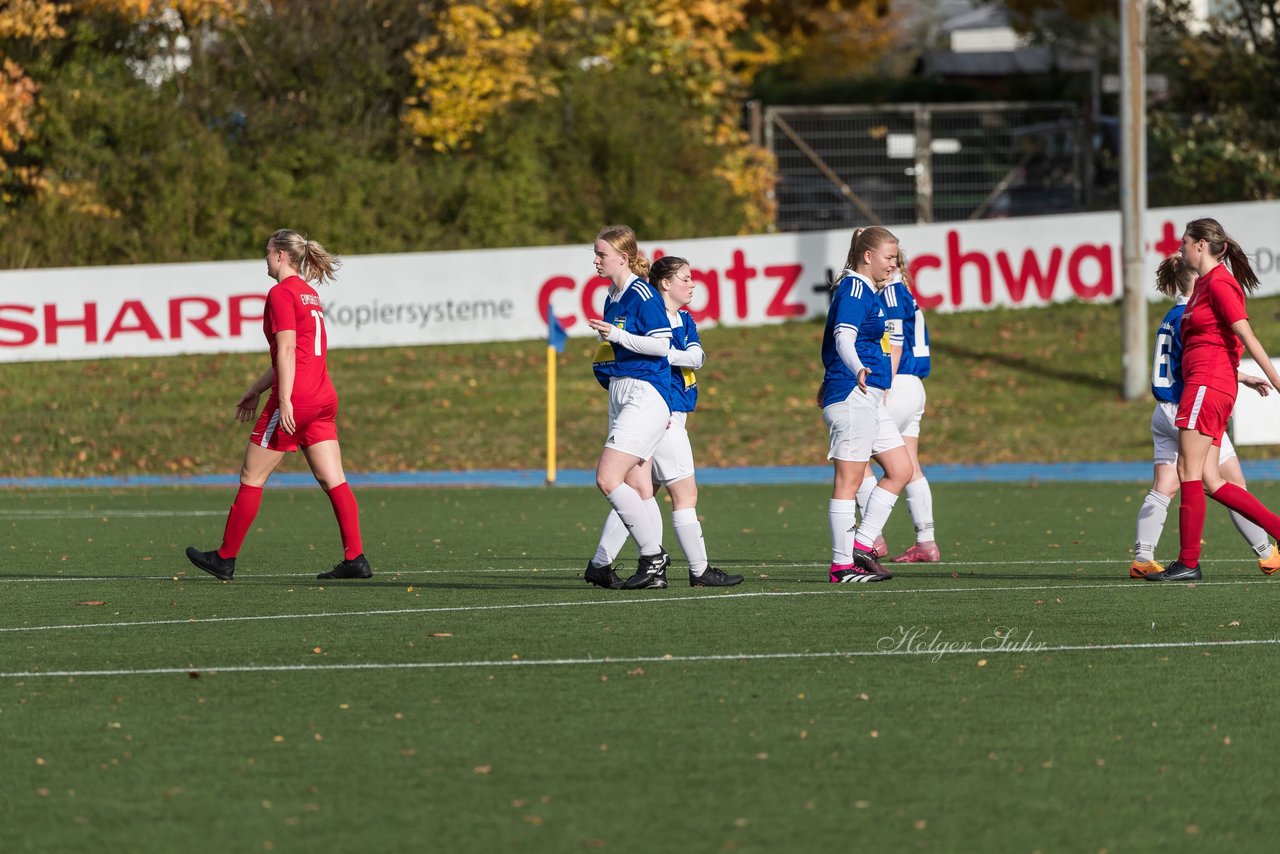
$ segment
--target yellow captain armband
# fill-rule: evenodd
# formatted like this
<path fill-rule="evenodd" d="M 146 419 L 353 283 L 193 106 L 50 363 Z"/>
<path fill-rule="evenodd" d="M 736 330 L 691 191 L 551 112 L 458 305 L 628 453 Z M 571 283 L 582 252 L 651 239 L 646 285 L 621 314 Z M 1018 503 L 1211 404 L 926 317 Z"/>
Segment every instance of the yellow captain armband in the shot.
<path fill-rule="evenodd" d="M 602 341 L 599 345 L 593 357 L 593 364 L 607 362 L 615 361 L 615 354 L 612 345 L 606 341 Z"/>
<path fill-rule="evenodd" d="M 684 384 L 684 388 L 687 389 L 694 387 L 696 384 L 696 374 L 694 370 L 686 367 L 681 367 L 681 373 Z"/>
<path fill-rule="evenodd" d="M 892 350 L 891 346 L 890 335 L 887 327 L 880 341 L 880 345 L 884 353 L 887 355 L 891 354 Z"/>

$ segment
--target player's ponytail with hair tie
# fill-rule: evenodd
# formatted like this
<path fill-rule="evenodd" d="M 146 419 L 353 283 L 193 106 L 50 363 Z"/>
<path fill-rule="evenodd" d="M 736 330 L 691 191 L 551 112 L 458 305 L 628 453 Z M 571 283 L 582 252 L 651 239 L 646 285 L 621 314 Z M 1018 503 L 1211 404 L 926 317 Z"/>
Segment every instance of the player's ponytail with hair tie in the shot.
<path fill-rule="evenodd" d="M 1232 273 L 1245 291 L 1251 293 L 1259 286 L 1260 280 L 1251 265 L 1246 254 L 1240 244 L 1230 237 L 1224 234 L 1225 251 L 1224 256 L 1230 265 Z"/>
<path fill-rule="evenodd" d="M 636 254 L 628 266 L 632 272 L 643 280 L 647 281 L 652 264 L 642 251 L 637 250 Z"/>
<path fill-rule="evenodd" d="M 1181 284 L 1189 276 L 1192 271 L 1179 255 L 1175 255 L 1166 258 L 1158 265 L 1156 273 L 1156 290 L 1165 296 L 1176 297 L 1181 291 Z"/>

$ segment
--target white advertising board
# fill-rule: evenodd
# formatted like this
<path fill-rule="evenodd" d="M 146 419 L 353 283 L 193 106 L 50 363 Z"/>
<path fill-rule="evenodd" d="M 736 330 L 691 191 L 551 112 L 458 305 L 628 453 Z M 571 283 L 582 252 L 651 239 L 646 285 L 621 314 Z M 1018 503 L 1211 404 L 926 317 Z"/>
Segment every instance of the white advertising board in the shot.
<path fill-rule="evenodd" d="M 230 262 L 0 271 L 0 362 L 262 350 L 261 318 L 269 281 L 263 260 Z M 598 313 L 608 283 L 594 276 L 589 234 L 579 246 L 348 256 L 335 285 L 320 287 L 332 347 L 368 347 L 536 339 L 546 335 L 544 307 L 550 305 L 571 337 L 590 334 L 585 321 Z M 1119 215 L 1102 213 L 894 227 L 908 256 L 918 298 L 925 311 L 963 311 L 1001 307 L 1029 307 L 1076 300 L 1111 301 L 1120 297 Z M 699 325 L 758 325 L 819 316 L 826 311 L 828 278 L 845 260 L 850 232 L 838 231 L 640 242 L 649 257 L 672 253 L 688 258 L 698 285 L 691 310 Z M 1148 282 L 1160 258 L 1175 251 L 1185 221 L 1200 216 L 1216 216 L 1252 257 L 1263 282 L 1261 294 L 1280 293 L 1280 201 L 1151 210 L 1146 217 Z M 340 238 L 321 237 L 340 250 Z"/>
<path fill-rule="evenodd" d="M 1280 392 L 1272 391 L 1264 397 L 1243 385 L 1239 385 L 1236 403 L 1232 411 L 1231 432 L 1232 441 L 1238 446 L 1280 444 Z M 1249 358 L 1241 358 L 1239 371 L 1257 376 L 1264 376 L 1257 362 Z M 1280 372 L 1280 360 L 1273 358 L 1271 363 Z"/>

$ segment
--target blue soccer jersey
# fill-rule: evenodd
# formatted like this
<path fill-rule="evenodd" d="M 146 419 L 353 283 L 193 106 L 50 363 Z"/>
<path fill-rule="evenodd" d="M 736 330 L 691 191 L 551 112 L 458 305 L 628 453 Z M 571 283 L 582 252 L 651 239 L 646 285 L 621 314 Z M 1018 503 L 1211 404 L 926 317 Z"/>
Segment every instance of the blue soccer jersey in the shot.
<path fill-rule="evenodd" d="M 846 399 L 858 386 L 856 375 L 842 360 L 837 350 L 835 338 L 837 330 L 843 333 L 856 333 L 855 352 L 862 365 L 869 370 L 866 382 L 869 387 L 888 389 L 891 384 L 891 364 L 880 343 L 885 331 L 885 319 L 882 303 L 870 281 L 847 269 L 836 286 L 829 310 L 822 345 L 822 358 L 825 372 L 819 395 L 823 407 Z"/>
<path fill-rule="evenodd" d="M 694 368 L 671 365 L 671 378 L 672 392 L 671 407 L 672 411 L 693 412 L 696 406 L 697 394 L 696 376 Z M 689 312 L 682 310 L 678 312 L 679 325 L 672 324 L 672 348 L 684 351 L 696 348 L 701 349 L 700 341 L 695 323 Z"/>
<path fill-rule="evenodd" d="M 908 287 L 900 280 L 886 286 L 881 293 L 887 320 L 900 322 L 903 341 L 903 348 L 897 370 L 898 374 L 913 375 L 923 379 L 928 377 L 931 369 L 929 335 L 923 314 Z"/>
<path fill-rule="evenodd" d="M 672 331 L 663 299 L 650 285 L 637 277 L 633 277 L 616 297 L 611 294 L 606 297 L 603 315 L 604 321 L 628 333 L 639 336 L 671 339 Z M 666 357 L 653 356 L 636 353 L 619 344 L 602 341 L 593 359 L 593 369 L 598 382 L 607 389 L 613 377 L 629 377 L 647 381 L 654 385 L 670 405 L 671 396 L 670 364 Z"/>
<path fill-rule="evenodd" d="M 1181 327 L 1188 300 L 1187 296 L 1179 296 L 1175 304 L 1166 314 L 1157 330 L 1154 350 L 1151 387 L 1154 398 L 1159 402 L 1178 404 L 1182 393 L 1183 383 L 1181 364 L 1183 351 Z"/>

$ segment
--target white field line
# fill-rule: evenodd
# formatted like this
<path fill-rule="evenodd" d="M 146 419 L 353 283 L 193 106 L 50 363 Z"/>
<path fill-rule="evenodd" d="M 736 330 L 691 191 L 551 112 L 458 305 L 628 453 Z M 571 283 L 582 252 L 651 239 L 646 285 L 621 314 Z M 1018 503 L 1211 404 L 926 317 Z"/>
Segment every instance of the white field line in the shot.
<path fill-rule="evenodd" d="M 558 666 L 563 667 L 615 665 L 798 660 L 851 658 L 875 658 L 895 656 L 953 656 L 1027 655 L 1082 652 L 1110 652 L 1243 647 L 1280 645 L 1280 638 L 1051 646 L 1018 644 L 1006 648 L 986 649 L 971 648 L 957 649 L 941 648 L 812 652 L 753 653 L 679 656 L 675 655 L 589 658 L 475 660 L 471 661 L 403 662 L 297 665 L 244 665 L 124 669 L 0 672 L 1 679 L 22 679 L 44 677 L 74 678 L 79 677 L 193 674 L 408 670 Z"/>
<path fill-rule="evenodd" d="M 633 597 L 620 594 L 616 598 L 570 601 L 349 611 L 255 615 L 178 619 L 0 627 L 0 634 L 30 632 L 93 629 L 132 628 L 136 627 L 361 617 L 401 616 L 418 614 L 449 613 L 629 605 L 662 605 L 715 602 L 745 599 L 847 594 L 846 588 L 824 588 L 818 590 L 796 591 L 769 591 L 667 596 L 650 598 L 643 594 Z M 877 588 L 873 591 L 860 584 L 857 589 L 879 596 L 921 594 L 1070 591 L 1097 589 L 1113 590 L 1174 589 L 1190 586 L 1207 587 L 1229 587 L 1271 583 L 1268 579 L 1247 581 L 1195 582 L 1187 584 L 1163 584 L 1157 585 L 1125 583 L 984 587 L 916 588 Z"/>
<path fill-rule="evenodd" d="M 46 510 L 0 509 L 0 521 L 8 519 L 16 520 L 73 519 L 93 519 L 117 517 L 128 518 L 158 518 L 204 516 L 226 516 L 226 510 L 105 510 L 97 511 L 90 509 L 60 510 Z"/>
<path fill-rule="evenodd" d="M 921 571 L 930 574 L 921 577 L 937 578 L 939 570 L 986 567 L 1046 566 L 1087 566 L 1108 565 L 1119 568 L 1115 577 L 1120 580 L 1128 580 L 1126 559 L 1122 561 L 1104 559 L 1092 560 L 1031 560 L 1009 561 L 950 561 L 918 566 Z M 505 568 L 492 566 L 455 569 L 423 569 L 377 572 L 378 579 L 412 579 L 418 576 L 487 573 L 532 574 L 581 573 L 581 565 L 554 567 L 525 567 Z M 0 577 L 0 584 L 89 582 L 107 581 L 115 582 L 166 581 L 197 579 L 204 580 L 205 576 L 188 574 L 190 566 L 182 566 L 175 574 L 157 575 L 81 576 L 59 577 Z M 791 569 L 828 568 L 828 562 L 736 564 L 728 568 L 746 571 Z M 286 573 L 256 572 L 251 570 L 241 580 L 249 583 L 257 579 L 296 578 L 314 578 L 314 572 Z M 1243 561 L 1232 559 L 1202 559 L 1201 564 L 1239 564 Z M 917 565 L 909 565 L 907 572 L 915 571 Z"/>

